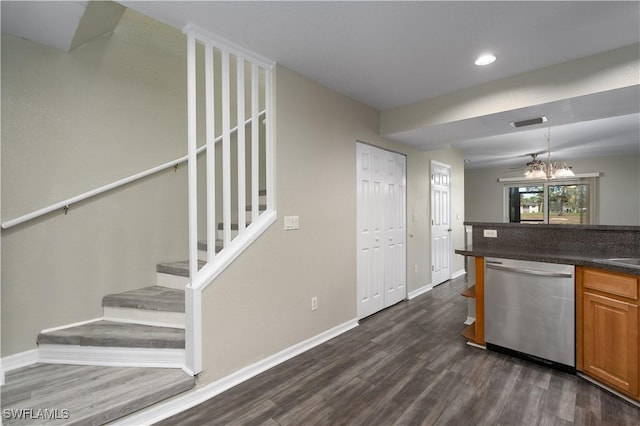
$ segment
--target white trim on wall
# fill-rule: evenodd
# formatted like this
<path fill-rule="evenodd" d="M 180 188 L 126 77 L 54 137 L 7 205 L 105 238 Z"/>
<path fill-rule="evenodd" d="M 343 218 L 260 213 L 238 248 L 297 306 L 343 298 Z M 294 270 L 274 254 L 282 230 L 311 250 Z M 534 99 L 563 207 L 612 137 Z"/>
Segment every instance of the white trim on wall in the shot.
<path fill-rule="evenodd" d="M 452 279 L 453 279 L 466 275 L 466 271 L 463 269 L 457 271 L 452 273 L 451 278 Z"/>
<path fill-rule="evenodd" d="M 21 368 L 38 362 L 38 349 L 33 349 L 26 351 L 4 357 L 0 361 L 3 377 L 5 373 L 15 369 Z"/>
<path fill-rule="evenodd" d="M 410 300 L 415 298 L 432 290 L 433 289 L 433 285 L 432 284 L 428 284 L 426 285 L 421 287 L 408 293 L 408 295 L 407 299 Z"/>
<path fill-rule="evenodd" d="M 413 299 L 432 290 L 433 289 L 433 285 L 431 284 L 427 284 L 415 290 L 409 292 L 407 298 L 409 300 Z M 466 270 L 462 269 L 452 274 L 451 279 L 453 279 L 457 278 L 466 274 Z"/>
<path fill-rule="evenodd" d="M 498 178 L 496 182 L 517 182 L 532 183 L 549 182 L 545 179 L 528 179 L 524 176 L 519 177 L 512 177 Z M 560 178 L 553 180 L 556 181 L 569 180 L 578 178 L 585 178 L 598 177 L 602 176 L 602 172 L 591 172 L 585 173 L 575 174 L 575 176 L 568 178 Z"/>
<path fill-rule="evenodd" d="M 41 333 L 44 334 L 69 328 L 71 328 L 85 325 L 104 320 L 103 316 L 98 318 L 96 318 L 79 322 L 62 325 L 63 326 L 54 327 L 42 330 Z"/>
<path fill-rule="evenodd" d="M 88 365 L 142 367 L 167 368 L 177 368 L 184 369 L 184 349 L 131 348 L 89 347 L 70 345 L 51 345 L 45 344 L 36 349 L 26 351 L 5 357 L 0 360 L 0 365 L 2 377 L 8 372 L 37 363 Z"/>

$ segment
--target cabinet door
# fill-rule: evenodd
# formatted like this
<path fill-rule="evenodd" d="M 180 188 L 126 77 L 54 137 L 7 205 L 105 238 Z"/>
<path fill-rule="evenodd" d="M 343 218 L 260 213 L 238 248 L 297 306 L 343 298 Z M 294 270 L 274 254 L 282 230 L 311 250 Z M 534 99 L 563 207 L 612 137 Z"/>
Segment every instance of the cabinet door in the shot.
<path fill-rule="evenodd" d="M 626 393 L 637 397 L 639 393 L 638 383 L 639 379 L 638 334 L 638 306 L 596 294 L 583 292 L 584 311 L 583 315 L 584 371 L 605 382 L 609 385 Z"/>

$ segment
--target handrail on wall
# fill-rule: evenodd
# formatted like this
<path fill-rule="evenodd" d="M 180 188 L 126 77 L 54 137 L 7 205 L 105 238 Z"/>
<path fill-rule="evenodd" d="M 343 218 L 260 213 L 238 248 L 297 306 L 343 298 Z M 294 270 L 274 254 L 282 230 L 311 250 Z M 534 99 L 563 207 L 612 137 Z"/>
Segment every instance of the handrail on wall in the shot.
<path fill-rule="evenodd" d="M 188 160 L 188 154 L 176 159 L 135 174 L 111 183 L 50 205 L 46 207 L 36 210 L 11 220 L 4 222 L 0 225 L 2 229 L 7 229 L 57 210 L 62 209 L 66 212 L 71 205 L 135 181 L 172 167 L 176 167 Z M 197 149 L 197 155 L 206 149 L 206 143 Z M 214 140 L 214 144 L 222 141 L 223 135 L 221 135 Z M 238 132 L 238 125 L 230 130 L 231 134 Z M 244 123 L 245 126 L 251 123 L 252 118 L 248 118 Z M 259 116 L 265 116 L 266 110 L 259 112 Z"/>

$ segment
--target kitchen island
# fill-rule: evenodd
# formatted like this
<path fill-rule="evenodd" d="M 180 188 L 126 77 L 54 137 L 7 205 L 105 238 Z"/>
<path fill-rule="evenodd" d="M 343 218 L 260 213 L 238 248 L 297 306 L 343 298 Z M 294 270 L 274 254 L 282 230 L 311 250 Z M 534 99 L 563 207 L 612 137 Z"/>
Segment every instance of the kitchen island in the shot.
<path fill-rule="evenodd" d="M 485 305 L 485 257 L 571 265 L 575 266 L 575 320 L 576 368 L 583 375 L 635 401 L 640 401 L 640 358 L 639 354 L 640 304 L 640 269 L 631 259 L 640 258 L 640 227 L 635 226 L 519 224 L 466 222 L 466 226 L 472 226 L 472 245 L 454 251 L 469 258 L 469 289 L 461 294 L 475 301 L 475 321 L 461 333 L 474 345 L 485 346 L 485 310 L 498 308 Z"/>

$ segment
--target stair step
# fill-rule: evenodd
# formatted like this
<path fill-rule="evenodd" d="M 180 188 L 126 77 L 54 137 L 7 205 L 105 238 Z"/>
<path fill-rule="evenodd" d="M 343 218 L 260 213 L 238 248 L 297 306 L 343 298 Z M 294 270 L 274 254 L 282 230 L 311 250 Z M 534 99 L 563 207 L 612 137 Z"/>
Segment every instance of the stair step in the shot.
<path fill-rule="evenodd" d="M 239 227 L 239 226 L 238 222 L 231 222 L 230 224 L 231 228 L 229 228 L 233 231 L 237 231 Z M 218 230 L 224 230 L 224 223 L 220 222 L 217 227 Z M 247 222 L 246 226 L 249 226 L 251 222 Z"/>
<path fill-rule="evenodd" d="M 11 412 L 31 410 L 34 416 L 39 410 L 50 410 L 57 409 L 58 419 L 3 419 L 4 425 L 23 424 L 80 425 L 100 425 L 108 423 L 189 390 L 195 387 L 195 379 L 178 369 L 127 367 L 112 367 L 79 365 L 45 364 L 39 363 L 8 372 L 1 390 L 2 409 Z"/>
<path fill-rule="evenodd" d="M 207 241 L 198 241 L 198 250 L 204 252 L 208 251 L 208 245 Z M 220 252 L 223 248 L 224 247 L 223 242 L 224 241 L 220 239 L 216 239 L 215 243 L 215 247 L 216 253 Z"/>
<path fill-rule="evenodd" d="M 104 296 L 102 302 L 102 307 L 115 307 L 157 311 L 178 312 L 185 313 L 185 297 L 184 290 L 175 289 L 159 286 L 151 286 L 142 288 Z"/>
<path fill-rule="evenodd" d="M 183 260 L 185 261 L 167 262 L 161 263 L 156 266 L 156 272 L 159 273 L 174 275 L 184 277 L 189 277 L 189 260 Z M 201 269 L 205 265 L 206 261 L 198 261 L 198 269 Z"/>
<path fill-rule="evenodd" d="M 260 212 L 265 211 L 267 207 L 266 204 L 261 204 L 263 203 L 259 204 L 258 208 Z M 247 205 L 246 206 L 246 211 L 250 211 L 252 210 L 252 206 L 253 205 L 249 204 Z"/>
<path fill-rule="evenodd" d="M 161 327 L 101 320 L 82 325 L 40 333 L 37 341 L 39 345 L 49 344 L 54 345 L 70 345 L 100 347 L 151 348 L 174 349 L 185 349 L 185 330 L 179 328 Z"/>

